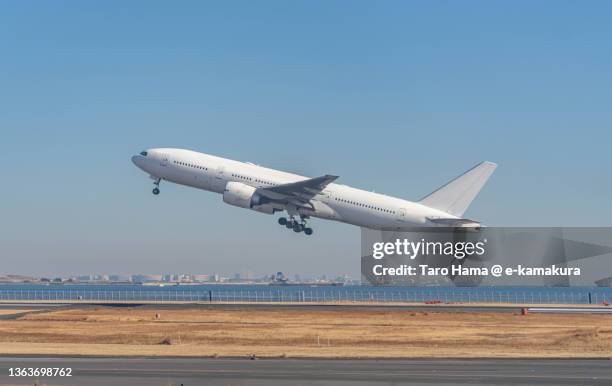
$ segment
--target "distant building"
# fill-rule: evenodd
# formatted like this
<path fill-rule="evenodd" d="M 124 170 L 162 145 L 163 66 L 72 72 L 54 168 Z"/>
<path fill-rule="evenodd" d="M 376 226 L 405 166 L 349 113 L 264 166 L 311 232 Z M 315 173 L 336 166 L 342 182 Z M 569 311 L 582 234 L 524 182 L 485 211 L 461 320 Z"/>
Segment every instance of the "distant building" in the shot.
<path fill-rule="evenodd" d="M 193 275 L 193 281 L 200 282 L 206 282 L 210 281 L 211 276 L 207 274 L 197 274 Z"/>
<path fill-rule="evenodd" d="M 129 281 L 130 279 L 130 277 L 126 275 L 114 274 L 112 274 L 108 276 L 110 281 L 115 282 L 122 282 Z"/>
<path fill-rule="evenodd" d="M 33 282 L 38 281 L 40 280 L 30 276 L 17 275 L 13 274 L 8 274 L 4 276 L 0 276 L 0 282 L 8 282 L 12 283 L 19 282 Z"/>
<path fill-rule="evenodd" d="M 141 274 L 131 275 L 131 281 L 135 283 L 143 283 L 148 282 L 161 281 L 162 277 L 160 275 Z"/>
<path fill-rule="evenodd" d="M 163 275 L 161 280 L 165 282 L 171 282 L 175 281 L 175 275 L 171 274 L 165 274 Z"/>
<path fill-rule="evenodd" d="M 278 271 L 276 274 L 271 276 L 271 281 L 275 283 L 287 283 L 288 281 L 288 280 L 283 273 L 283 272 Z"/>
<path fill-rule="evenodd" d="M 193 282 L 194 280 L 194 279 L 193 275 L 187 274 L 181 274 L 179 278 L 179 281 L 182 282 Z"/>

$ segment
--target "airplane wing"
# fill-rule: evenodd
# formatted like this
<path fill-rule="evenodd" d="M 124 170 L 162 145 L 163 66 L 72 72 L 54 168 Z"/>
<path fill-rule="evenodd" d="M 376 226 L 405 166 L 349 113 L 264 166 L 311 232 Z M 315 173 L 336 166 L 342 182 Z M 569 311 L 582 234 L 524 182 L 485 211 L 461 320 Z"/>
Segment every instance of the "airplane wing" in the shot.
<path fill-rule="evenodd" d="M 273 201 L 285 203 L 292 203 L 299 206 L 303 206 L 308 203 L 311 199 L 322 191 L 325 187 L 338 178 L 338 176 L 328 175 L 321 176 L 292 183 L 279 185 L 271 187 L 257 188 L 256 193 Z"/>

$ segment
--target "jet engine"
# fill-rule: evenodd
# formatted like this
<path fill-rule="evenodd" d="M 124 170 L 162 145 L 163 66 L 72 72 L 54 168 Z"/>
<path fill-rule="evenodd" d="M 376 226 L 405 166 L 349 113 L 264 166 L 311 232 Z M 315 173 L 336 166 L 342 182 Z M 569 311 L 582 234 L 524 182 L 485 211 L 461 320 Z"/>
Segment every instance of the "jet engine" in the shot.
<path fill-rule="evenodd" d="M 270 204 L 268 199 L 256 193 L 256 188 L 239 182 L 230 181 L 226 185 L 223 195 L 223 201 L 227 204 L 243 208 L 252 209 L 263 213 L 272 214 L 277 210 L 274 206 Z"/>

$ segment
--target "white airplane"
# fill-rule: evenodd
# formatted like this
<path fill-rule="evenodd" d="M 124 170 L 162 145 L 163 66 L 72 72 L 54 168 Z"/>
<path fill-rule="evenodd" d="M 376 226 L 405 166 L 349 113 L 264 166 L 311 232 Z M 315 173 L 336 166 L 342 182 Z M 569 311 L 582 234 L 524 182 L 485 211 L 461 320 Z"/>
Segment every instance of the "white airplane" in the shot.
<path fill-rule="evenodd" d="M 159 185 L 162 180 L 222 194 L 224 203 L 269 214 L 285 210 L 289 216 L 279 218 L 277 222 L 296 232 L 310 235 L 314 232 L 305 222 L 311 217 L 333 220 L 377 230 L 399 230 L 427 226 L 464 227 L 479 227 L 479 222 L 463 218 L 463 214 L 498 165 L 484 161 L 417 202 L 413 202 L 377 193 L 362 190 L 332 182 L 339 177 L 332 175 L 309 178 L 264 167 L 247 162 L 241 162 L 183 149 L 165 148 L 147 149 L 132 157 L 132 162 L 150 175 L 154 182 L 153 194 L 160 194 Z"/>

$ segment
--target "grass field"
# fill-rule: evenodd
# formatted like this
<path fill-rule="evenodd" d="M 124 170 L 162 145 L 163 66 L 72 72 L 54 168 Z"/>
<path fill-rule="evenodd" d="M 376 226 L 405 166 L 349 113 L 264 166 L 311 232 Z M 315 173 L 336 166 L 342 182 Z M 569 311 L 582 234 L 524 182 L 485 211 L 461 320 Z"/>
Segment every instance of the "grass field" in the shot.
<path fill-rule="evenodd" d="M 7 315 L 13 315 L 25 313 L 34 311 L 38 311 L 37 310 L 31 309 L 0 309 L 0 316 Z"/>
<path fill-rule="evenodd" d="M 361 309 L 246 308 L 167 308 L 141 307 L 125 308 L 103 307 L 83 307 L 23 315 L 13 320 L 0 320 L 0 354 L 126 355 L 165 356 L 242 356 L 254 354 L 260 357 L 294 357 L 365 358 L 384 357 L 403 358 L 426 357 L 565 357 L 571 358 L 612 357 L 612 316 L 581 314 L 570 315 L 548 314 L 531 314 L 526 316 L 491 311 L 478 313 Z"/>

